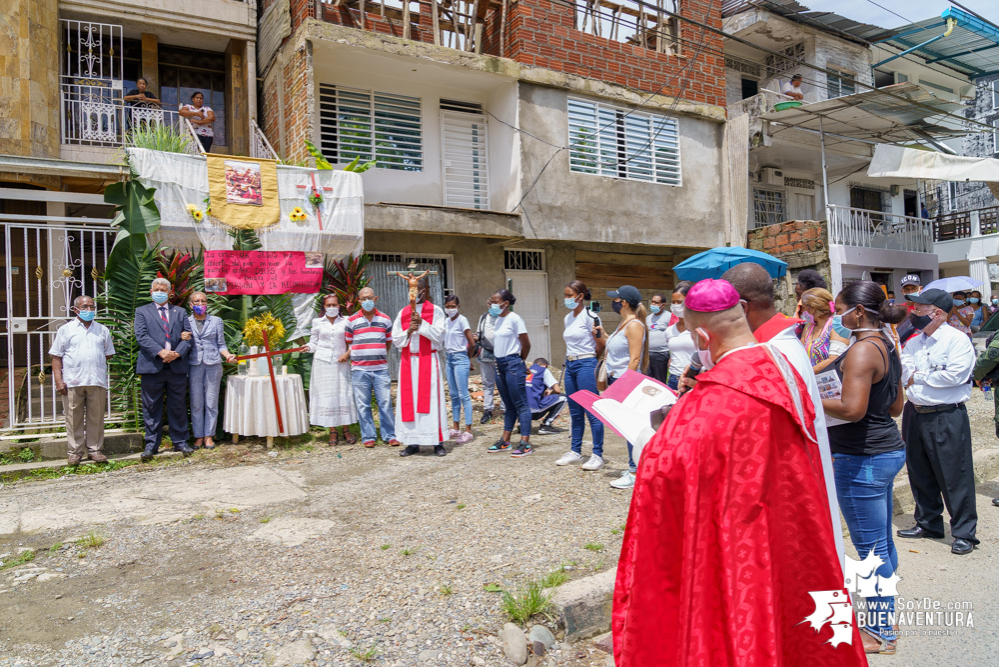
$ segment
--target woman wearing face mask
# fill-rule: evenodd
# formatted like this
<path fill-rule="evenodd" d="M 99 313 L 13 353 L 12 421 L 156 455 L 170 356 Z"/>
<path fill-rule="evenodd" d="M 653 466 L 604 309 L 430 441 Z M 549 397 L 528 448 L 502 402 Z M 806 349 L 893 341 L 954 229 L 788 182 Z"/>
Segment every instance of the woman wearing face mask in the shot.
<path fill-rule="evenodd" d="M 468 321 L 464 316 L 459 314 L 460 299 L 454 294 L 445 298 L 444 312 L 446 316 L 445 327 L 445 344 L 447 356 L 446 373 L 452 404 L 453 426 L 449 435 L 458 444 L 464 444 L 473 440 L 472 426 L 472 402 L 468 386 L 471 365 L 470 360 L 474 342 Z M 460 431 L 460 420 L 463 408 L 465 419 L 465 432 Z"/>
<path fill-rule="evenodd" d="M 974 315 L 974 311 L 972 307 L 966 303 L 966 292 L 959 291 L 952 294 L 954 305 L 949 317 L 948 322 L 950 326 L 963 332 L 970 336 L 972 332 L 971 325 Z"/>
<path fill-rule="evenodd" d="M 800 339 L 807 351 L 815 373 L 820 373 L 845 351 L 849 343 L 849 336 L 845 337 L 833 328 L 833 311 L 835 307 L 832 294 L 822 288 L 813 288 L 802 293 L 800 315 L 805 321 Z"/>
<path fill-rule="evenodd" d="M 202 292 L 194 292 L 189 300 L 193 313 L 191 337 L 193 343 L 188 361 L 192 436 L 196 439 L 192 448 L 197 449 L 203 445 L 207 449 L 214 448 L 213 436 L 216 432 L 219 392 L 222 375 L 222 361 L 232 362 L 233 356 L 227 351 L 222 320 L 218 317 L 207 315 L 207 296 Z"/>
<path fill-rule="evenodd" d="M 638 289 L 627 284 L 617 290 L 606 293 L 612 300 L 612 309 L 622 317 L 618 326 L 609 338 L 604 331 L 602 325 L 597 325 L 594 330 L 600 332 L 600 337 L 606 340 L 605 361 L 608 380 L 608 386 L 628 370 L 641 371 L 648 363 L 648 351 L 646 321 L 647 314 Z M 633 446 L 628 441 L 629 467 L 618 480 L 611 482 L 612 488 L 624 489 L 633 487 L 637 468 L 632 456 Z"/>
<path fill-rule="evenodd" d="M 356 444 L 356 439 L 347 426 L 358 422 L 358 416 L 351 381 L 350 352 L 347 348 L 345 340 L 347 317 L 341 314 L 338 297 L 334 294 L 323 296 L 321 316 L 316 318 L 312 322 L 308 351 L 314 353 L 309 388 L 310 424 L 329 428 L 328 445 L 338 444 L 337 426 L 341 429 L 341 434 L 349 444 Z"/>
<path fill-rule="evenodd" d="M 987 304 L 982 303 L 981 293 L 977 291 L 973 291 L 967 301 L 970 306 L 974 311 L 970 326 L 972 333 L 977 333 L 983 324 L 991 314 Z"/>
<path fill-rule="evenodd" d="M 647 375 L 665 384 L 668 383 L 669 369 L 669 353 L 667 335 L 667 331 L 674 316 L 664 295 L 658 292 L 650 300 L 650 314 L 647 319 L 649 342 L 649 363 Z"/>
<path fill-rule="evenodd" d="M 667 384 L 672 390 L 677 390 L 680 378 L 684 370 L 690 363 L 692 357 L 696 350 L 696 345 L 690 333 L 685 327 L 683 316 L 683 304 L 686 295 L 692 285 L 688 280 L 678 283 L 671 296 L 671 314 L 677 318 L 675 324 L 669 327 L 666 334 L 670 353 L 669 374 Z"/>
<path fill-rule="evenodd" d="M 858 281 L 848 285 L 836 298 L 836 327 L 855 337 L 857 342 L 829 366 L 842 378 L 841 398 L 822 400 L 826 415 L 848 422 L 828 427 L 838 501 L 854 545 L 859 554 L 868 554 L 872 549 L 882 562 L 876 573 L 887 580 L 897 569 L 898 559 L 892 536 L 893 498 L 893 481 L 905 463 L 905 449 L 895 418 L 902 413 L 904 398 L 901 361 L 895 343 L 884 333 L 884 326 L 901 322 L 908 314 L 903 305 L 890 305 L 879 285 L 870 281 Z M 876 621 L 864 628 L 862 634 L 866 652 L 894 653 L 896 634 L 885 614 L 880 618 L 875 614 Z M 893 612 L 894 596 L 867 598 L 868 608 L 884 612 Z"/>
<path fill-rule="evenodd" d="M 597 359 L 603 352 L 605 340 L 594 336 L 593 325 L 600 322 L 599 317 L 586 312 L 586 302 L 591 299 L 590 291 L 582 281 L 574 280 L 564 287 L 564 305 L 570 312 L 565 316 L 563 337 L 566 345 L 566 360 L 563 378 L 565 393 L 569 397 L 569 408 L 571 423 L 571 450 L 556 461 L 556 465 L 565 466 L 582 460 L 582 441 L 585 430 L 585 422 L 589 420 L 593 444 L 591 457 L 580 467 L 584 470 L 595 471 L 603 467 L 603 448 L 604 430 L 602 422 L 570 398 L 573 393 L 582 389 L 598 394 L 595 374 Z"/>
<path fill-rule="evenodd" d="M 498 389 L 506 408 L 504 416 L 504 430 L 500 440 L 488 448 L 488 452 L 495 453 L 511 450 L 511 440 L 514 423 L 519 419 L 521 436 L 519 444 L 510 454 L 514 457 L 523 457 L 533 453 L 530 437 L 532 418 L 526 387 L 526 359 L 530 352 L 531 345 L 524 320 L 509 309 L 517 302 L 515 297 L 508 289 L 500 289 L 490 299 L 489 314 L 497 317 L 493 341 L 496 364 Z"/>

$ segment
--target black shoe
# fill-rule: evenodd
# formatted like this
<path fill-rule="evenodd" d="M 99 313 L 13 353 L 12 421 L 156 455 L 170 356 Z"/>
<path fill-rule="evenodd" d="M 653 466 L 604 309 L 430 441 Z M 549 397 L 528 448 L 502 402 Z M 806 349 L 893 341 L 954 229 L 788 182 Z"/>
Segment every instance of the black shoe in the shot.
<path fill-rule="evenodd" d="M 961 538 L 957 538 L 953 541 L 951 552 L 957 555 L 965 555 L 972 552 L 975 546 L 969 541 Z"/>
<path fill-rule="evenodd" d="M 434 452 L 437 456 L 442 457 L 447 455 L 447 452 L 445 448 L 442 444 L 438 444 L 438 445 L 434 447 Z"/>
<path fill-rule="evenodd" d="M 492 411 L 484 411 L 482 416 L 480 420 L 480 424 L 486 424 L 490 422 L 492 418 Z"/>
<path fill-rule="evenodd" d="M 938 539 L 942 539 L 944 535 L 924 530 L 923 528 L 918 525 L 910 529 L 903 529 L 896 532 L 897 536 L 904 538 L 915 539 L 923 538 Z"/>
<path fill-rule="evenodd" d="M 543 424 L 539 427 L 538 434 L 541 435 L 556 434 L 560 432 L 551 426 Z"/>
<path fill-rule="evenodd" d="M 413 445 L 408 445 L 398 454 L 402 457 L 406 457 L 419 453 L 420 447 Z"/>
<path fill-rule="evenodd" d="M 141 461 L 146 462 L 152 460 L 155 455 L 155 451 L 151 447 L 147 447 L 141 454 L 140 457 Z"/>
<path fill-rule="evenodd" d="M 175 449 L 181 452 L 184 457 L 188 457 L 193 454 L 195 450 L 185 444 L 180 445 L 175 445 Z"/>
<path fill-rule="evenodd" d="M 996 498 L 992 499 L 992 504 L 995 506 L 999 507 L 999 498 Z"/>

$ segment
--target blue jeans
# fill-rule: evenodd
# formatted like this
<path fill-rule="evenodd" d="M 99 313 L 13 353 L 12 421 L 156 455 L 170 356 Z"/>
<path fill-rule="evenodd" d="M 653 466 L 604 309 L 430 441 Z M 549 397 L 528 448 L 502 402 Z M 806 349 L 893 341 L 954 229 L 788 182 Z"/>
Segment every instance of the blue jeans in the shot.
<path fill-rule="evenodd" d="M 189 384 L 192 436 L 197 439 L 208 437 L 214 438 L 217 424 L 220 383 L 223 374 L 222 363 L 207 365 L 203 363 L 189 367 Z"/>
<path fill-rule="evenodd" d="M 626 441 L 628 453 L 629 471 L 633 474 L 637 472 L 637 467 L 633 459 L 633 447 L 632 443 Z M 612 377 L 608 376 L 608 387 L 613 384 L 616 379 Z"/>
<path fill-rule="evenodd" d="M 472 402 L 468 386 L 468 381 L 470 370 L 470 360 L 466 351 L 447 353 L 446 375 L 451 397 L 453 421 L 459 424 L 463 406 L 465 417 L 465 425 L 472 425 Z"/>
<path fill-rule="evenodd" d="M 865 456 L 832 453 L 834 475 L 838 500 L 859 558 L 864 559 L 872 549 L 884 563 L 874 573 L 888 579 L 897 570 L 898 558 L 892 535 L 893 497 L 893 481 L 905 463 L 905 450 L 891 452 Z M 895 634 L 888 617 L 894 610 L 894 596 L 865 598 L 869 616 L 866 626 L 869 631 L 883 639 L 894 640 Z"/>
<path fill-rule="evenodd" d="M 497 378 L 497 383 L 500 395 L 506 407 L 504 415 L 504 431 L 511 431 L 519 417 L 521 437 L 525 438 L 531 435 L 532 413 L 527 399 L 526 384 L 526 370 L 525 363 L 517 354 L 496 358 Z"/>
<path fill-rule="evenodd" d="M 377 370 L 369 370 L 352 368 L 352 383 L 359 420 L 362 441 L 374 441 L 376 437 L 375 425 L 371 407 L 371 397 L 373 392 L 378 406 L 381 436 L 383 442 L 387 442 L 395 438 L 394 429 L 394 415 L 391 397 L 391 379 L 387 369 Z"/>
<path fill-rule="evenodd" d="M 586 390 L 598 395 L 595 374 L 597 363 L 596 357 L 577 360 L 567 360 L 563 378 L 565 393 L 569 397 L 569 409 L 571 421 L 571 451 L 581 455 L 582 441 L 585 430 L 585 420 L 589 420 L 593 444 L 593 455 L 602 456 L 603 449 L 604 429 L 603 423 L 570 397 L 577 391 Z"/>
<path fill-rule="evenodd" d="M 680 377 L 679 375 L 669 375 L 667 382 L 667 386 L 675 391 L 678 390 L 678 384 Z"/>

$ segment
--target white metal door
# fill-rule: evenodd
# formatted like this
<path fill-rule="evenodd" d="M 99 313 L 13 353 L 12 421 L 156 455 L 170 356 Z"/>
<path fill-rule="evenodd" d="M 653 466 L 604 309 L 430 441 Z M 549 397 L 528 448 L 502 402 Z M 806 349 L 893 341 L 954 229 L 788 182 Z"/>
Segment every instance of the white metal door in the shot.
<path fill-rule="evenodd" d="M 7 269 L 4 277 L 6 370 L 4 377 L 7 409 L 2 421 L 2 429 L 15 429 L 63 426 L 62 399 L 55 390 L 48 353 L 57 329 L 71 317 L 70 308 L 74 298 L 83 294 L 93 296 L 98 293 L 98 287 L 115 234 L 109 227 L 8 223 L 3 224 L 4 257 Z"/>
<path fill-rule="evenodd" d="M 814 212 L 815 203 L 814 194 L 792 193 L 791 198 L 791 219 L 796 220 L 812 220 L 815 216 Z"/>
<path fill-rule="evenodd" d="M 513 310 L 524 319 L 531 343 L 531 350 L 528 362 L 541 356 L 550 360 L 549 320 L 548 303 L 547 272 L 541 271 L 529 271 L 507 270 L 506 275 L 509 288 L 516 297 L 517 301 Z"/>
<path fill-rule="evenodd" d="M 482 112 L 441 110 L 444 195 L 445 205 L 478 209 L 489 209 L 486 117 Z"/>

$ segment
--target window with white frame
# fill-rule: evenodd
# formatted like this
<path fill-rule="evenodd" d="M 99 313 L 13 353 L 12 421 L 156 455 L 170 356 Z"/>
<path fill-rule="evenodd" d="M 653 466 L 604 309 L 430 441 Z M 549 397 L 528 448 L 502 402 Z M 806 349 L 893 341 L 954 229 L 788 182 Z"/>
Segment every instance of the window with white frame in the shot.
<path fill-rule="evenodd" d="M 681 185 L 681 171 L 678 120 L 674 117 L 621 108 L 589 100 L 568 98 L 568 117 L 571 171 L 635 180 L 641 180 L 677 186 Z"/>
<path fill-rule="evenodd" d="M 950 211 L 958 211 L 958 196 L 957 183 L 952 181 L 948 183 L 948 189 L 949 207 Z"/>
<path fill-rule="evenodd" d="M 855 75 L 851 73 L 841 70 L 827 67 L 829 71 L 827 74 L 827 99 L 831 99 L 842 96 L 856 93 Z"/>
<path fill-rule="evenodd" d="M 780 223 L 785 221 L 785 192 L 781 190 L 762 188 L 754 188 L 753 198 L 755 227 L 761 227 Z"/>
<path fill-rule="evenodd" d="M 376 168 L 416 171 L 423 171 L 423 160 L 421 102 L 419 98 L 328 84 L 319 84 L 320 141 L 322 152 L 332 163 L 348 163 L 359 157 L 361 163 L 376 160 Z"/>
<path fill-rule="evenodd" d="M 999 79 L 991 81 L 991 85 L 993 102 L 993 110 L 999 109 Z"/>

